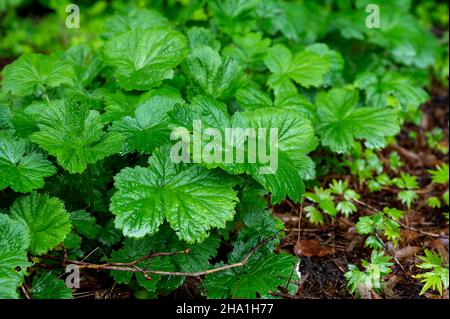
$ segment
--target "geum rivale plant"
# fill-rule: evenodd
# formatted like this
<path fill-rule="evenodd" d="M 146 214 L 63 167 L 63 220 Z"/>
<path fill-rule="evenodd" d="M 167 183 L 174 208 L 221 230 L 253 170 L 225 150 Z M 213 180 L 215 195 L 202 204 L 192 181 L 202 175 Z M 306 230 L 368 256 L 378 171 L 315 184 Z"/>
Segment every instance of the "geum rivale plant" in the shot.
<path fill-rule="evenodd" d="M 318 149 L 338 154 L 349 152 L 358 140 L 368 148 L 382 148 L 386 138 L 398 134 L 403 113 L 417 107 L 427 98 L 422 88 L 412 89 L 412 81 L 400 72 L 379 76 L 344 74 L 346 57 L 323 43 L 314 43 L 322 33 L 293 28 L 290 14 L 307 14 L 310 5 L 270 1 L 283 14 L 264 17 L 271 25 L 256 23 L 266 11 L 258 10 L 267 1 L 209 1 L 208 5 L 214 29 L 197 26 L 187 27 L 181 19 L 176 27 L 157 11 L 138 8 L 108 19 L 101 48 L 93 48 L 86 44 L 73 46 L 65 51 L 46 55 L 34 53 L 24 54 L 2 69 L 0 101 L 0 188 L 2 192 L 2 211 L 0 215 L 0 297 L 12 298 L 27 295 L 33 298 L 67 298 L 72 294 L 59 277 L 66 271 L 62 267 L 49 271 L 39 265 L 50 263 L 71 264 L 79 267 L 82 273 L 96 268 L 109 271 L 117 284 L 127 284 L 137 297 L 152 297 L 170 293 L 183 284 L 186 277 L 205 276 L 198 289 L 211 298 L 242 297 L 246 298 L 265 297 L 283 287 L 295 294 L 298 258 L 276 248 L 284 225 L 269 212 L 267 200 L 276 205 L 287 198 L 299 204 L 305 191 L 305 181 L 315 180 L 316 170 L 311 153 Z M 411 56 L 406 62 L 400 55 L 401 51 L 391 47 L 387 30 L 376 39 L 365 29 L 355 29 L 343 34 L 344 38 L 358 37 L 393 55 L 393 60 L 427 68 L 430 61 Z M 428 36 L 415 23 L 408 20 L 421 37 Z M 19 290 L 25 279 L 27 287 Z"/>

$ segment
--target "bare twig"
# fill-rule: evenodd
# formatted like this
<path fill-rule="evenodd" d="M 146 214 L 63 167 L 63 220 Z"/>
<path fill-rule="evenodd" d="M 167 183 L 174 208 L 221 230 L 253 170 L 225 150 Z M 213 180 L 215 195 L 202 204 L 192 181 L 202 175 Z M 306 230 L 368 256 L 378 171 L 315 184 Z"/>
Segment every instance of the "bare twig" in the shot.
<path fill-rule="evenodd" d="M 22 284 L 21 289 L 24 294 L 26 298 L 27 299 L 31 299 L 30 294 L 29 296 L 28 289 L 23 285 Z"/>
<path fill-rule="evenodd" d="M 195 272 L 175 272 L 143 269 L 137 266 L 137 264 L 143 261 L 157 257 L 168 256 L 179 254 L 186 254 L 190 252 L 190 249 L 186 249 L 182 251 L 153 253 L 133 261 L 125 263 L 112 263 L 96 264 L 83 261 L 65 259 L 65 263 L 77 265 L 79 268 L 101 270 L 107 270 L 124 271 L 136 273 L 142 273 L 147 279 L 151 280 L 149 274 L 177 276 L 196 277 L 221 271 L 246 265 L 251 256 L 260 248 L 267 243 L 273 240 L 278 236 L 279 232 L 278 232 L 271 237 L 266 239 L 253 248 L 240 262 L 207 270 Z M 53 259 L 60 259 L 52 256 L 46 256 L 46 258 Z"/>
<path fill-rule="evenodd" d="M 404 267 L 399 261 L 394 254 L 392 254 L 388 247 L 386 245 L 380 237 L 378 231 L 375 231 L 375 235 L 377 239 L 381 244 L 385 250 L 394 260 L 400 267 L 405 273 L 405 269 Z"/>

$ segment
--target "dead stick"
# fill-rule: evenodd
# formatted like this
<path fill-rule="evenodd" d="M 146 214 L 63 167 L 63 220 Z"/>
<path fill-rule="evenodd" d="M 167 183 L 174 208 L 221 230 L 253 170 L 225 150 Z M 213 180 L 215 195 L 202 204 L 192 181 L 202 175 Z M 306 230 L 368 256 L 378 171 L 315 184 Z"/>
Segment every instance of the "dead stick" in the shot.
<path fill-rule="evenodd" d="M 280 231 L 271 237 L 266 239 L 252 249 L 240 262 L 215 268 L 203 271 L 195 272 L 174 272 L 154 270 L 143 270 L 135 265 L 140 261 L 158 256 L 168 256 L 176 254 L 187 253 L 188 249 L 180 252 L 160 253 L 154 253 L 129 263 L 116 263 L 96 264 L 74 260 L 65 260 L 66 263 L 77 265 L 80 268 L 88 269 L 105 270 L 128 271 L 126 272 L 142 273 L 145 275 L 150 274 L 175 276 L 198 277 L 204 275 L 222 271 L 246 265 L 251 256 L 260 248 L 267 243 L 275 239 L 280 232 Z M 56 257 L 50 256 L 45 256 L 50 259 L 57 259 Z"/>

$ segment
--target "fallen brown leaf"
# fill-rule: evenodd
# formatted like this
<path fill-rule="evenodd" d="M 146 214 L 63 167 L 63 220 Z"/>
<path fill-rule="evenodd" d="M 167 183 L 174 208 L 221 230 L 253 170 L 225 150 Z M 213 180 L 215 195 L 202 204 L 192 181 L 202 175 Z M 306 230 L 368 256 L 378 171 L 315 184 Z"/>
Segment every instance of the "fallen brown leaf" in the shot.
<path fill-rule="evenodd" d="M 335 248 L 333 247 L 327 246 L 323 246 L 316 240 L 301 240 L 295 245 L 294 249 L 294 253 L 298 256 L 317 257 L 324 257 L 328 255 L 331 255 L 335 254 Z"/>
<path fill-rule="evenodd" d="M 362 245 L 364 241 L 364 237 L 357 235 L 353 235 L 352 239 L 351 240 L 346 249 L 347 252 L 352 252 L 355 248 L 360 246 Z"/>
<path fill-rule="evenodd" d="M 386 298 L 393 299 L 399 299 L 400 297 L 399 295 L 395 293 L 394 289 L 396 285 L 400 282 L 400 277 L 394 275 L 389 278 L 389 279 L 386 283 L 383 291 L 386 297 Z"/>
<path fill-rule="evenodd" d="M 400 236 L 406 244 L 407 243 L 412 243 L 416 241 L 419 237 L 421 235 L 417 232 L 412 231 L 410 230 L 402 229 L 400 232 Z"/>
<path fill-rule="evenodd" d="M 399 261 L 408 259 L 413 256 L 417 254 L 420 250 L 420 248 L 415 246 L 407 246 L 403 248 L 402 248 L 395 252 L 395 256 Z"/>

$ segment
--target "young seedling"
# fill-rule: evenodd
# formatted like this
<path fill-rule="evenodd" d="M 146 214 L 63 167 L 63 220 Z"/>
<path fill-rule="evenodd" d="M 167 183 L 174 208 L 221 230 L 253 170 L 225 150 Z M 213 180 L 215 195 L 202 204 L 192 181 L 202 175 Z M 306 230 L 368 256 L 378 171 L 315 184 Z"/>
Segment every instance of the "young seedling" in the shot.
<path fill-rule="evenodd" d="M 357 266 L 352 264 L 348 265 L 349 271 L 345 273 L 345 277 L 347 280 L 348 287 L 351 293 L 355 293 L 361 297 L 362 292 L 369 291 L 373 289 L 376 291 L 380 291 L 383 286 L 384 277 L 393 271 L 390 268 L 393 264 L 390 256 L 385 256 L 382 251 L 373 250 L 371 254 L 370 262 L 366 260 L 362 260 L 362 265 L 364 269 L 361 271 Z"/>
<path fill-rule="evenodd" d="M 438 291 L 441 296 L 443 293 L 443 289 L 448 289 L 449 285 L 449 271 L 448 264 L 444 264 L 443 258 L 436 253 L 425 248 L 425 256 L 418 256 L 421 262 L 416 265 L 419 269 L 426 270 L 426 272 L 416 275 L 413 277 L 420 279 L 424 285 L 420 293 L 421 295 L 425 293 L 429 290 Z"/>

